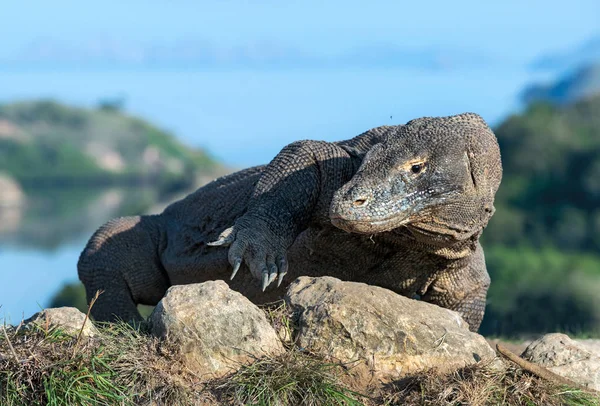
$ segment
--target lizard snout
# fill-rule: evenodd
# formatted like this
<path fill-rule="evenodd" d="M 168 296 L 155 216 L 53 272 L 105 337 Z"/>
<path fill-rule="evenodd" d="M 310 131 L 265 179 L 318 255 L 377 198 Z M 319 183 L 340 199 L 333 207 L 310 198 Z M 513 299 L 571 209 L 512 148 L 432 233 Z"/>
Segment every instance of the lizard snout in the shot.
<path fill-rule="evenodd" d="M 402 199 L 389 199 L 390 191 L 384 188 L 377 188 L 370 185 L 347 184 L 336 192 L 332 200 L 329 214 L 332 225 L 348 232 L 371 234 L 390 230 L 400 225 L 410 213 L 402 207 Z"/>
<path fill-rule="evenodd" d="M 333 220 L 355 221 L 368 220 L 370 216 L 369 217 L 368 209 L 372 203 L 374 198 L 372 193 L 363 189 L 356 188 L 352 188 L 342 193 L 339 193 L 334 199 L 331 209 L 330 214 Z"/>

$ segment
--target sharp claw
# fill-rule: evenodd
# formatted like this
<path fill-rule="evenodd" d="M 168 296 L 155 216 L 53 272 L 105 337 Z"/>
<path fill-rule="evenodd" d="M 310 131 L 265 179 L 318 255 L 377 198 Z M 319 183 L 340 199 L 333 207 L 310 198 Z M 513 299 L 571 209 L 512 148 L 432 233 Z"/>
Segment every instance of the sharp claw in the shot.
<path fill-rule="evenodd" d="M 263 272 L 262 275 L 262 291 L 264 292 L 266 289 L 268 285 L 269 278 L 269 274 L 267 272 Z"/>
<path fill-rule="evenodd" d="M 288 270 L 288 264 L 286 260 L 285 259 L 281 259 L 279 265 L 280 271 L 278 277 L 277 287 L 280 287 L 281 284 L 285 275 L 287 274 Z"/>
<path fill-rule="evenodd" d="M 220 246 L 225 244 L 226 240 L 224 239 L 219 239 L 217 240 L 212 242 L 208 242 L 207 245 L 210 246 Z"/>
<path fill-rule="evenodd" d="M 278 276 L 277 288 L 278 286 L 279 288 L 281 284 L 283 280 L 283 279 L 287 272 L 280 272 Z"/>
<path fill-rule="evenodd" d="M 230 280 L 234 280 L 233 279 L 236 275 L 240 267 L 242 260 L 239 258 L 238 257 L 235 261 L 232 274 L 231 275 Z"/>
<path fill-rule="evenodd" d="M 207 243 L 208 246 L 228 246 L 235 240 L 232 226 L 221 233 L 216 241 L 210 242 Z"/>
<path fill-rule="evenodd" d="M 269 277 L 268 279 L 267 286 L 268 286 L 276 279 L 277 275 L 277 268 L 275 265 L 271 265 L 269 273 Z"/>
<path fill-rule="evenodd" d="M 269 278 L 268 282 L 269 286 L 277 277 L 277 272 L 273 272 L 269 274 Z"/>

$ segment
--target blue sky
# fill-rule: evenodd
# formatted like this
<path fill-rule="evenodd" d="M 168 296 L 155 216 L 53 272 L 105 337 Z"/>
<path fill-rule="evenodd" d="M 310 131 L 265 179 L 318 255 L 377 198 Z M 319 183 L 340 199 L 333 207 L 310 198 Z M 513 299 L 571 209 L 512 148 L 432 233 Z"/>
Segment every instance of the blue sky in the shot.
<path fill-rule="evenodd" d="M 562 1 L 521 1 L 515 0 L 488 2 L 476 1 L 339 1 L 219 1 L 209 2 L 176 0 L 172 1 L 141 0 L 89 2 L 61 0 L 49 2 L 44 0 L 28 1 L 4 0 L 0 13 L 1 58 L 16 58 L 31 43 L 50 39 L 74 45 L 102 41 L 119 41 L 147 46 L 190 39 L 202 41 L 223 49 L 243 45 L 254 44 L 259 52 L 274 48 L 320 55 L 328 55 L 377 46 L 391 46 L 408 49 L 435 49 L 465 50 L 486 55 L 498 63 L 525 63 L 538 55 L 573 46 L 599 33 L 600 2 L 596 0 Z"/>

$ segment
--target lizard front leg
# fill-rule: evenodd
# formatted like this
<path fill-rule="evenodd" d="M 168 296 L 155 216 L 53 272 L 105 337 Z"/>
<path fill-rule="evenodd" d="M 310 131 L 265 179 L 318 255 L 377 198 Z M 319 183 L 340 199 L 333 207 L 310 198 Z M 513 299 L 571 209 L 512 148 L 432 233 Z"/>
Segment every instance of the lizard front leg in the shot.
<path fill-rule="evenodd" d="M 475 252 L 470 256 L 453 264 L 448 268 L 440 271 L 425 293 L 420 299 L 458 312 L 469 325 L 470 330 L 476 332 L 481 324 L 485 311 L 487 291 L 490 284 L 490 279 L 486 269 L 483 251 L 478 242 Z"/>
<path fill-rule="evenodd" d="M 213 246 L 229 246 L 228 258 L 233 268 L 232 279 L 242 264 L 246 264 L 255 278 L 262 281 L 263 290 L 278 277 L 278 285 L 287 271 L 287 251 L 298 235 L 312 223 L 328 221 L 329 206 L 334 193 L 338 189 L 352 177 L 355 169 L 353 158 L 348 151 L 335 144 L 321 141 L 299 141 L 285 147 L 266 168 L 256 186 L 245 214 L 238 218 L 233 226 L 222 232 L 218 240 L 209 244 Z"/>

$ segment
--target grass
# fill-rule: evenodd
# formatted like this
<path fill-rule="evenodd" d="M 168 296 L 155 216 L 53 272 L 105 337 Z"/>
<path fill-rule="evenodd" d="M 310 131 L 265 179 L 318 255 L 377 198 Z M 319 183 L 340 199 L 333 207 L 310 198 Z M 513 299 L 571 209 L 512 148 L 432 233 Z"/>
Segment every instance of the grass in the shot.
<path fill-rule="evenodd" d="M 537 405 L 600 406 L 600 399 L 582 391 L 555 385 L 531 375 L 517 367 L 497 360 L 495 364 L 477 364 L 449 374 L 440 374 L 430 371 L 377 387 L 367 387 L 351 377 L 351 366 L 333 363 L 296 347 L 291 339 L 294 327 L 283 306 L 267 307 L 267 315 L 285 343 L 287 351 L 280 356 L 262 358 L 249 365 L 244 365 L 230 375 L 211 381 L 202 381 L 181 362 L 177 347 L 152 337 L 143 325 L 135 327 L 123 323 L 98 325 L 99 335 L 91 339 L 69 335 L 54 327 L 34 325 L 0 329 L 0 405 L 197 405 L 218 405 L 222 404 L 268 406 L 325 405 L 429 405 L 449 406 L 454 405 Z"/>
<path fill-rule="evenodd" d="M 127 324 L 116 324 L 100 328 L 101 336 L 92 340 L 78 340 L 58 329 L 32 325 L 26 328 L 3 330 L 6 334 L 0 335 L 0 405 L 123 405 L 148 404 L 152 399 L 170 404 L 185 404 L 193 401 L 193 376 L 185 373 L 185 368 L 178 362 L 173 349 Z"/>
<path fill-rule="evenodd" d="M 213 383 L 213 391 L 220 403 L 240 405 L 268 406 L 275 405 L 336 405 L 359 406 L 364 404 L 361 399 L 367 400 L 366 396 L 344 386 L 341 379 L 345 372 L 342 366 L 338 364 L 330 363 L 309 354 L 304 353 L 296 348 L 287 352 L 282 356 L 271 358 L 264 358 L 250 365 L 244 366 L 232 375 Z"/>

